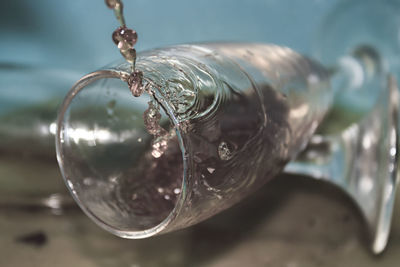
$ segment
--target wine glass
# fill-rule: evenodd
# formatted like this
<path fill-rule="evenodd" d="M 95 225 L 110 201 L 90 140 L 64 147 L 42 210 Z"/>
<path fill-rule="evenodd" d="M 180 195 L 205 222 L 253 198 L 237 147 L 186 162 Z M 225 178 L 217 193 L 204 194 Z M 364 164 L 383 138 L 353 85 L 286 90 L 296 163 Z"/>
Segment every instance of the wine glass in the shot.
<path fill-rule="evenodd" d="M 233 205 L 281 172 L 287 163 L 286 171 L 327 180 L 341 187 L 355 199 L 368 222 L 372 251 L 379 254 L 386 246 L 397 180 L 398 122 L 396 69 L 389 64 L 396 57 L 374 42 L 336 39 L 347 49 L 338 49 L 339 53 L 330 52 L 323 36 L 320 43 L 324 53 L 331 53 L 332 61 L 322 60 L 324 66 L 288 48 L 276 45 L 247 43 L 210 43 L 175 46 L 143 52 L 138 55 L 136 66 L 143 74 L 145 93 L 137 98 L 133 97 L 126 84 L 132 69 L 128 63 L 120 62 L 85 76 L 74 85 L 61 106 L 57 124 L 56 145 L 58 161 L 66 184 L 76 201 L 89 217 L 107 231 L 126 238 L 143 238 L 175 230 L 195 224 Z M 336 103 L 341 103 L 341 96 L 368 92 L 375 87 L 375 97 L 370 101 L 353 101 L 362 115 L 340 133 L 312 136 Z M 343 33 L 324 25 L 326 35 Z M 352 8 L 344 8 L 339 12 L 348 12 Z M 371 2 L 368 8 L 373 9 L 375 5 Z M 293 162 L 305 147 L 304 152 Z"/>

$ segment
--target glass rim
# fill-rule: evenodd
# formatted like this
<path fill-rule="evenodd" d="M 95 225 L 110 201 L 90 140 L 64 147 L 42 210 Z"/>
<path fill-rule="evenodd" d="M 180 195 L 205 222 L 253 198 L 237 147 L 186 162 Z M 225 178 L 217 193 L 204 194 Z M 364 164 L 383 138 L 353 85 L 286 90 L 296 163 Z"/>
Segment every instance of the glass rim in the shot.
<path fill-rule="evenodd" d="M 127 230 L 119 229 L 107 223 L 94 214 L 85 204 L 80 198 L 77 193 L 73 188 L 73 185 L 68 178 L 64 168 L 63 151 L 64 134 L 63 127 L 65 114 L 71 102 L 76 95 L 88 85 L 100 79 L 119 79 L 126 82 L 126 77 L 129 77 L 130 73 L 126 71 L 119 70 L 112 68 L 103 69 L 90 73 L 84 76 L 75 83 L 68 92 L 60 106 L 58 111 L 56 125 L 57 125 L 55 138 L 56 154 L 57 159 L 61 174 L 65 184 L 73 198 L 86 215 L 102 228 L 109 232 L 122 238 L 135 239 L 141 239 L 156 235 L 166 229 L 174 220 L 179 214 L 185 203 L 190 185 L 189 180 L 188 158 L 187 156 L 184 139 L 182 135 L 181 125 L 173 112 L 173 108 L 160 92 L 158 87 L 144 77 L 149 84 L 154 97 L 168 117 L 170 121 L 175 129 L 182 157 L 183 167 L 181 189 L 180 193 L 174 205 L 174 207 L 163 220 L 150 228 L 142 230 Z M 127 84 L 127 91 L 129 89 Z"/>

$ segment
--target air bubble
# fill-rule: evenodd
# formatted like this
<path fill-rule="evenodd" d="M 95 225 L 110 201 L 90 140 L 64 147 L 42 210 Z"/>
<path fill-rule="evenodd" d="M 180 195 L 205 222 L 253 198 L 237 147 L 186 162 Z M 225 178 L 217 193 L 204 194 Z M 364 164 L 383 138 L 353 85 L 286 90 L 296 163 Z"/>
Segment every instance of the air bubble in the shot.
<path fill-rule="evenodd" d="M 160 187 L 158 188 L 157 189 L 157 190 L 160 194 L 164 192 L 164 189 Z"/>
<path fill-rule="evenodd" d="M 144 88 L 142 82 L 143 78 L 143 74 L 141 71 L 137 70 L 136 70 L 129 76 L 128 80 L 128 84 L 133 96 L 138 97 L 144 92 Z"/>
<path fill-rule="evenodd" d="M 232 148 L 225 142 L 221 142 L 218 147 L 218 156 L 219 154 L 220 159 L 226 161 L 232 158 L 233 156 Z"/>

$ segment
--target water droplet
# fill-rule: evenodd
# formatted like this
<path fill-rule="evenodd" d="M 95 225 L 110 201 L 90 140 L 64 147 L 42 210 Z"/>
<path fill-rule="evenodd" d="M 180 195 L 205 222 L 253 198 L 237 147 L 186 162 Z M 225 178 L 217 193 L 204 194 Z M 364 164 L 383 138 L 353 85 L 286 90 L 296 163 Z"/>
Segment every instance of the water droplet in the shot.
<path fill-rule="evenodd" d="M 126 51 L 132 48 L 132 46 L 127 42 L 123 40 L 119 42 L 117 46 L 119 50 L 124 51 Z"/>
<path fill-rule="evenodd" d="M 165 195 L 164 197 L 166 200 L 170 200 L 171 199 L 169 195 Z"/>
<path fill-rule="evenodd" d="M 137 140 L 140 144 L 142 142 L 142 138 L 138 138 Z"/>
<path fill-rule="evenodd" d="M 132 200 L 136 200 L 138 197 L 136 193 L 132 194 Z"/>
<path fill-rule="evenodd" d="M 144 92 L 144 88 L 142 82 L 143 78 L 143 74 L 141 71 L 137 70 L 136 70 L 129 76 L 128 80 L 128 84 L 133 96 L 138 97 Z"/>
<path fill-rule="evenodd" d="M 164 192 L 164 189 L 160 187 L 158 188 L 157 189 L 157 190 L 160 194 Z"/>
<path fill-rule="evenodd" d="M 180 188 L 175 188 L 174 191 L 175 194 L 180 194 L 181 190 Z"/>
<path fill-rule="evenodd" d="M 159 124 L 161 117 L 158 104 L 152 101 L 148 102 L 149 106 L 145 111 L 143 115 L 144 123 L 145 127 L 149 134 L 153 135 L 155 139 L 153 140 L 152 145 L 153 149 L 151 153 L 153 157 L 158 158 L 162 156 L 168 147 L 168 141 L 176 134 L 174 130 L 168 132 Z"/>
<path fill-rule="evenodd" d="M 233 157 L 232 148 L 225 142 L 221 142 L 218 147 L 218 154 L 221 160 L 226 160 L 224 161 L 231 159 Z"/>
<path fill-rule="evenodd" d="M 215 171 L 215 168 L 209 167 L 207 167 L 208 172 L 211 174 Z"/>
<path fill-rule="evenodd" d="M 138 37 L 137 32 L 124 26 L 118 28 L 113 32 L 112 36 L 113 42 L 118 46 L 121 41 L 124 41 L 132 47 L 136 44 Z"/>
<path fill-rule="evenodd" d="M 121 1 L 119 0 L 105 0 L 106 5 L 111 9 L 117 8 L 116 7 L 116 6 L 121 4 Z"/>
<path fill-rule="evenodd" d="M 148 102 L 149 106 L 145 111 L 143 115 L 144 121 L 145 126 L 147 131 L 152 135 L 159 136 L 164 135 L 168 132 L 166 130 L 162 128 L 159 124 L 159 122 L 161 118 L 161 114 L 160 114 L 158 105 L 152 101 Z"/>
<path fill-rule="evenodd" d="M 44 204 L 49 207 L 53 209 L 60 209 L 62 204 L 62 199 L 61 195 L 57 194 L 52 194 L 51 196 L 44 200 Z"/>
<path fill-rule="evenodd" d="M 130 63 L 133 63 L 136 59 L 136 50 L 134 48 L 130 48 L 126 50 L 120 50 L 121 55 Z"/>
<path fill-rule="evenodd" d="M 158 158 L 162 156 L 162 153 L 161 152 L 157 150 L 153 150 L 152 152 L 152 156 L 155 158 Z"/>
<path fill-rule="evenodd" d="M 83 183 L 87 186 L 89 186 L 93 184 L 93 179 L 89 177 L 85 178 L 84 177 Z"/>

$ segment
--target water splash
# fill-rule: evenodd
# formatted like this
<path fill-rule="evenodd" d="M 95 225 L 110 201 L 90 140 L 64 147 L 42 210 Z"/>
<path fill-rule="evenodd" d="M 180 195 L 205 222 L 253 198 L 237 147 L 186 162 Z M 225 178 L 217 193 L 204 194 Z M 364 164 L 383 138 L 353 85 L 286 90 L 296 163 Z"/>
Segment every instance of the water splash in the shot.
<path fill-rule="evenodd" d="M 176 134 L 174 128 L 169 131 L 165 130 L 160 124 L 161 115 L 160 110 L 158 103 L 154 100 L 148 102 L 148 107 L 143 115 L 144 124 L 148 133 L 154 136 L 152 143 L 152 147 L 153 149 L 151 153 L 154 158 L 158 158 L 162 156 L 168 147 L 168 141 L 173 138 Z"/>
<path fill-rule="evenodd" d="M 162 136 L 167 134 L 167 131 L 163 128 L 161 127 L 159 123 L 161 118 L 161 114 L 159 110 L 159 105 L 154 101 L 149 101 L 148 103 L 148 107 L 143 114 L 144 124 L 147 130 L 151 135 L 158 136 Z"/>

